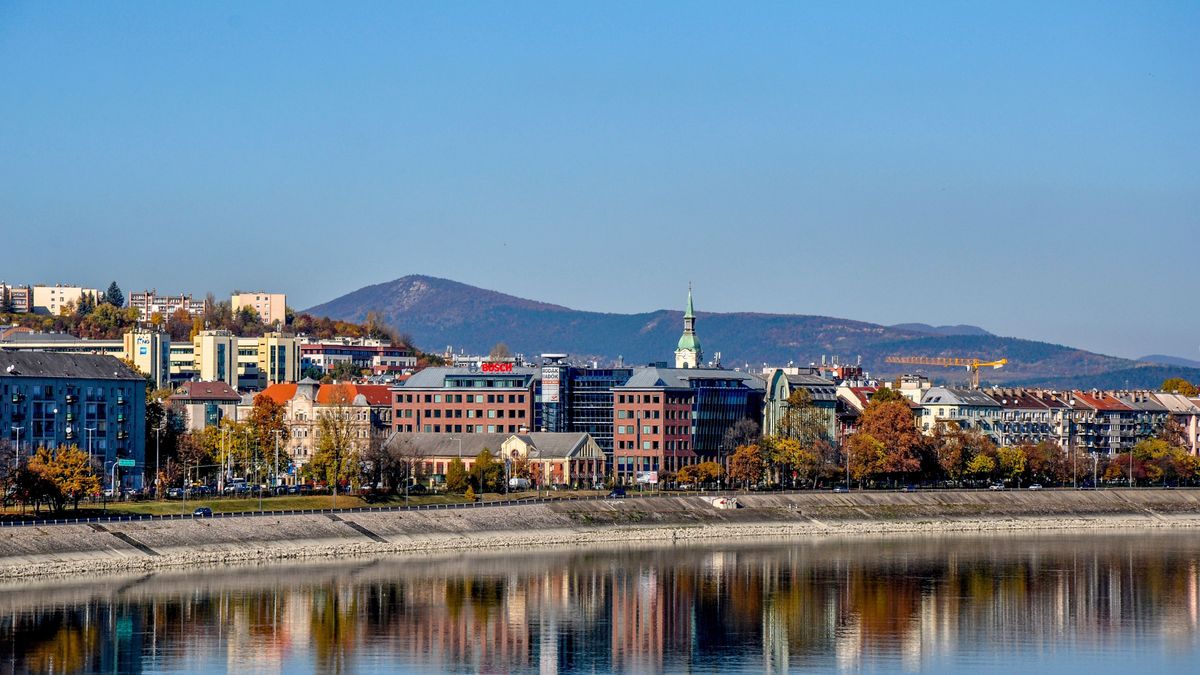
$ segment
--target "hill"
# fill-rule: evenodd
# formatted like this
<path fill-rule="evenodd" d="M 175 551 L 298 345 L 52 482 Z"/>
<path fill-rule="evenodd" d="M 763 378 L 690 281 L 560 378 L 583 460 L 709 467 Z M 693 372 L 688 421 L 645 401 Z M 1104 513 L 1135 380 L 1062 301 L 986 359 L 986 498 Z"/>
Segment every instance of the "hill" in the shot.
<path fill-rule="evenodd" d="M 989 336 L 993 334 L 982 328 L 967 324 L 934 326 L 922 323 L 904 323 L 890 326 L 891 328 L 896 329 L 930 334 L 935 335 L 951 336 L 958 335 L 981 336 Z"/>
<path fill-rule="evenodd" d="M 627 365 L 673 360 L 673 351 L 682 329 L 682 311 L 668 310 L 631 314 L 589 312 L 516 297 L 448 280 L 416 275 L 366 287 L 306 310 L 309 314 L 356 322 L 365 321 L 368 311 L 378 311 L 386 322 L 430 352 L 449 346 L 471 353 L 487 353 L 496 342 L 505 342 L 513 353 L 567 352 L 578 358 L 611 363 L 620 357 Z M 1083 386 L 1098 386 L 1110 374 L 1132 387 L 1155 387 L 1163 381 L 1163 371 L 1200 382 L 1200 370 L 1181 368 L 1146 368 L 1131 360 L 1108 356 L 1070 347 L 989 334 L 949 335 L 822 316 L 749 313 L 697 313 L 697 330 L 709 360 L 719 351 L 726 366 L 759 368 L 762 364 L 811 363 L 836 354 L 845 362 L 861 357 L 864 367 L 876 375 L 889 377 L 914 370 L 883 363 L 888 354 L 1008 358 L 1011 366 L 983 374 L 985 382 L 1047 384 L 1074 378 Z M 941 382 L 966 381 L 965 371 L 932 367 L 925 372 Z"/>

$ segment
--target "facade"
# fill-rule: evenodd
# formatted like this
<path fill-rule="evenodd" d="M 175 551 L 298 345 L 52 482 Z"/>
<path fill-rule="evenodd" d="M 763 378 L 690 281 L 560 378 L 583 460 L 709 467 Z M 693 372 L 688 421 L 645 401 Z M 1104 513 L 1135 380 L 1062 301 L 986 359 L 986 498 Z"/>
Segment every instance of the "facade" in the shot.
<path fill-rule="evenodd" d="M 58 316 L 69 305 L 78 304 L 85 294 L 90 295 L 94 301 L 104 296 L 103 290 L 72 286 L 56 285 L 54 286 L 32 286 L 32 303 L 34 312 Z"/>
<path fill-rule="evenodd" d="M 1168 408 L 1155 397 L 1150 391 L 1123 391 L 1115 393 L 1116 398 L 1135 412 L 1134 417 L 1134 434 L 1137 441 L 1154 436 L 1163 428 L 1169 415 Z"/>
<path fill-rule="evenodd" d="M 424 369 L 412 375 L 401 385 L 392 388 L 394 407 L 393 423 L 396 432 L 460 434 L 485 433 L 517 433 L 534 429 L 535 399 L 540 370 L 504 362 L 484 362 L 480 368 L 437 367 Z"/>
<path fill-rule="evenodd" d="M 539 412 L 535 412 L 536 428 L 549 432 L 587 433 L 605 453 L 612 453 L 614 428 L 613 389 L 625 384 L 633 375 L 633 368 L 607 368 L 574 366 L 564 363 L 566 355 L 545 355 L 541 375 Z"/>
<path fill-rule="evenodd" d="M 1026 443 L 1035 445 L 1044 441 L 1066 448 L 1069 436 L 1063 423 L 1066 409 L 1056 398 L 1045 396 L 1039 392 L 1021 389 L 1011 389 L 993 388 L 986 393 L 1002 407 L 995 437 L 999 446 L 1019 446 Z"/>
<path fill-rule="evenodd" d="M 296 382 L 300 375 L 300 353 L 298 339 L 273 331 L 260 337 L 236 337 L 229 330 L 203 331 L 188 345 L 171 346 L 168 351 L 171 378 L 175 383 L 196 379 L 203 381 L 224 381 L 234 388 L 242 390 L 261 390 L 272 384 L 284 382 Z"/>
<path fill-rule="evenodd" d="M 614 388 L 614 472 L 619 480 L 629 482 L 638 472 L 675 471 L 684 466 L 707 460 L 721 460 L 722 447 L 724 432 L 741 419 L 761 420 L 764 389 L 763 381 L 750 374 L 717 369 L 647 367 L 637 369 L 625 384 Z"/>
<path fill-rule="evenodd" d="M 277 323 L 282 327 L 286 322 L 286 294 L 268 293 L 262 291 L 234 293 L 231 298 L 231 307 L 234 313 L 244 307 L 251 307 L 256 310 L 263 323 L 268 324 Z"/>
<path fill-rule="evenodd" d="M 1182 426 L 1186 447 L 1192 455 L 1200 454 L 1200 399 L 1192 399 L 1180 394 L 1156 393 L 1155 398 L 1168 410 L 1168 415 L 1176 420 Z"/>
<path fill-rule="evenodd" d="M 411 349 L 405 346 L 393 346 L 389 341 L 365 338 L 346 338 L 318 339 L 301 336 L 298 340 L 299 348 L 300 368 L 302 372 L 314 367 L 324 373 L 339 363 L 350 362 L 362 370 L 370 370 L 374 375 L 395 374 L 401 373 L 416 367 L 416 358 Z"/>
<path fill-rule="evenodd" d="M 1000 432 L 998 424 L 1002 416 L 1002 405 L 979 390 L 944 387 L 932 387 L 927 390 L 922 398 L 919 414 L 919 427 L 928 434 L 940 420 L 956 423 L 962 430 L 978 430 L 991 438 L 994 442 L 999 443 Z"/>
<path fill-rule="evenodd" d="M 201 332 L 193 338 L 192 362 L 190 376 L 197 378 L 201 381 L 223 381 L 235 389 L 239 389 L 238 340 L 229 330 L 208 330 Z"/>
<path fill-rule="evenodd" d="M 124 334 L 122 342 L 122 357 L 129 360 L 143 373 L 147 375 L 153 380 L 154 386 L 160 388 L 170 386 L 170 369 L 169 354 L 171 343 L 169 335 L 165 332 L 146 329 L 135 329 Z"/>
<path fill-rule="evenodd" d="M 271 332 L 255 339 L 254 367 L 256 372 L 252 375 L 256 380 L 253 389 L 263 389 L 271 384 L 298 381 L 300 372 L 300 351 L 297 339 L 277 332 Z M 239 367 L 242 367 L 241 351 L 248 340 L 244 338 L 239 338 Z M 242 368 L 241 378 L 248 378 L 252 376 L 248 368 Z"/>
<path fill-rule="evenodd" d="M 200 431 L 207 427 L 218 426 L 223 419 L 237 420 L 238 414 L 238 405 L 242 399 L 241 395 L 225 382 L 197 382 L 182 383 L 168 399 L 171 410 L 182 423 L 183 429 L 187 431 Z"/>
<path fill-rule="evenodd" d="M 194 301 L 191 294 L 167 295 L 159 295 L 155 289 L 131 293 L 129 299 L 129 306 L 138 309 L 141 320 L 147 321 L 155 314 L 161 315 L 164 319 L 169 317 L 181 309 L 193 317 L 201 316 L 205 309 L 205 301 Z"/>
<path fill-rule="evenodd" d="M 689 287 L 687 306 L 684 317 L 684 331 L 678 343 L 675 353 L 675 368 L 699 368 L 703 362 L 703 354 L 700 341 L 695 331 L 695 316 L 691 288 Z"/>
<path fill-rule="evenodd" d="M 137 489 L 142 487 L 144 479 L 145 419 L 146 379 L 112 356 L 0 350 L 0 428 L 24 459 L 39 447 L 53 448 L 73 444 L 89 452 L 108 477 L 115 475 L 120 487 Z M 131 466 L 119 466 L 122 460 Z"/>
<path fill-rule="evenodd" d="M 1131 449 L 1137 443 L 1137 412 L 1110 393 L 1097 391 L 1088 392 L 1074 391 L 1066 394 L 1072 413 L 1071 446 L 1077 450 L 1094 453 L 1118 454 Z"/>
<path fill-rule="evenodd" d="M 828 438 L 835 443 L 838 439 L 837 426 L 837 388 L 834 382 L 826 379 L 807 368 L 786 367 L 765 369 L 764 373 L 766 381 L 766 394 L 763 408 L 762 431 L 764 435 L 775 435 L 780 422 L 787 410 L 787 400 L 796 389 L 802 389 L 808 392 L 812 405 L 825 415 Z"/>
<path fill-rule="evenodd" d="M 0 282 L 0 313 L 4 312 L 6 307 L 9 312 L 16 313 L 28 313 L 33 311 L 33 300 L 32 289 L 28 286 L 13 286 Z"/>
<path fill-rule="evenodd" d="M 364 452 L 374 440 L 382 443 L 391 429 L 392 401 L 388 387 L 382 385 L 322 384 L 307 377 L 298 383 L 282 383 L 270 385 L 261 394 L 284 406 L 288 437 L 282 440 L 281 452 L 285 450 L 296 470 L 291 474 L 293 482 L 303 466 L 312 458 L 320 443 L 320 418 L 324 415 L 336 415 L 350 421 L 353 451 Z"/>
<path fill-rule="evenodd" d="M 459 436 L 436 433 L 395 433 L 386 441 L 390 449 L 415 460 L 420 467 L 418 473 L 429 477 L 431 484 L 441 484 L 449 465 L 457 459 L 461 461 L 469 473 L 479 453 L 486 450 L 498 461 L 505 463 L 507 472 L 515 465 L 528 463 L 531 482 L 538 488 L 556 486 L 592 486 L 605 480 L 608 461 L 606 454 L 587 433 L 569 433 L 537 432 L 524 434 L 479 433 Z"/>

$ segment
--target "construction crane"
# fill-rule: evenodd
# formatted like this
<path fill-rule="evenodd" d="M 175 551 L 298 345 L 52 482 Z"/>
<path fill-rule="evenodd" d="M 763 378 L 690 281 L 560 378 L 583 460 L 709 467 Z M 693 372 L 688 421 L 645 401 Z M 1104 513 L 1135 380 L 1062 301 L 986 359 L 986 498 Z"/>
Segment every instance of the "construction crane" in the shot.
<path fill-rule="evenodd" d="M 998 360 L 986 361 L 976 358 L 946 357 L 896 356 L 888 356 L 884 361 L 888 363 L 950 367 L 965 367 L 971 374 L 971 384 L 973 389 L 978 389 L 980 381 L 979 369 L 990 367 L 994 369 L 1000 368 L 1007 364 L 1008 360 L 1004 358 Z"/>

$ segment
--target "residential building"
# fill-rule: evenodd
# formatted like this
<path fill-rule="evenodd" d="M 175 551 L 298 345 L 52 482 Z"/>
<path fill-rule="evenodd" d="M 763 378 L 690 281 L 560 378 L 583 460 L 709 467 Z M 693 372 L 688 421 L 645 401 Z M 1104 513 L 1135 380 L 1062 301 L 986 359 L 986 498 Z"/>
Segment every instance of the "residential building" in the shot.
<path fill-rule="evenodd" d="M 349 420 L 352 449 L 361 452 L 366 450 L 373 441 L 382 443 L 390 432 L 393 410 L 389 387 L 382 385 L 322 384 L 308 377 L 297 383 L 278 383 L 269 386 L 260 393 L 284 406 L 288 437 L 281 439 L 281 451 L 286 451 L 294 467 L 293 478 L 299 475 L 299 471 L 313 456 L 320 447 L 320 420 L 323 415 L 333 415 Z"/>
<path fill-rule="evenodd" d="M 997 425 L 996 442 L 1001 446 L 1019 446 L 1025 444 L 1036 444 L 1046 441 L 1063 448 L 1067 447 L 1068 437 L 1062 424 L 1065 408 L 1055 398 L 1041 396 L 1037 391 L 1009 388 L 994 388 L 985 392 L 1002 407 Z"/>
<path fill-rule="evenodd" d="M 864 385 L 856 383 L 838 385 L 836 390 L 837 402 L 836 414 L 837 418 L 837 440 L 839 444 L 843 442 L 857 430 L 858 421 L 873 395 L 878 391 L 879 387 L 871 385 Z"/>
<path fill-rule="evenodd" d="M 825 417 L 827 434 L 830 441 L 836 442 L 838 438 L 837 427 L 837 387 L 834 382 L 819 375 L 815 369 L 791 367 L 780 368 L 767 368 L 763 371 L 766 381 L 766 393 L 763 411 L 762 430 L 763 435 L 772 435 L 777 433 L 780 421 L 787 412 L 787 401 L 793 392 L 801 389 L 807 392 L 811 404 Z"/>
<path fill-rule="evenodd" d="M 169 353 L 171 379 L 176 382 L 197 379 L 203 381 L 223 380 L 236 389 L 252 391 L 261 390 L 274 383 L 295 382 L 300 378 L 300 359 L 299 344 L 296 338 L 276 332 L 269 332 L 260 337 L 236 337 L 229 330 L 203 331 L 194 338 L 190 346 L 170 346 Z"/>
<path fill-rule="evenodd" d="M 205 301 L 194 301 L 191 294 L 167 295 L 159 295 L 155 289 L 130 293 L 129 306 L 138 309 L 141 320 L 147 321 L 155 314 L 159 314 L 165 319 L 169 318 L 176 312 L 181 309 L 194 318 L 203 315 L 205 308 Z"/>
<path fill-rule="evenodd" d="M 1072 409 L 1072 430 L 1071 445 L 1078 450 L 1095 453 L 1119 454 L 1132 448 L 1137 443 L 1137 418 L 1138 412 L 1110 393 L 1094 390 L 1090 392 L 1074 391 L 1065 394 Z"/>
<path fill-rule="evenodd" d="M 201 381 L 224 381 L 236 390 L 239 386 L 239 364 L 238 339 L 229 330 L 207 330 L 201 332 L 192 339 L 193 355 L 190 375 Z M 251 355 L 256 363 L 256 350 Z"/>
<path fill-rule="evenodd" d="M 279 327 L 286 324 L 286 295 L 279 293 L 268 293 L 261 291 L 254 292 L 235 292 L 231 298 L 231 308 L 235 313 L 243 307 L 250 307 L 256 310 L 261 320 L 265 324 L 278 323 Z"/>
<path fill-rule="evenodd" d="M 187 431 L 202 431 L 205 427 L 218 426 L 223 419 L 238 420 L 238 406 L 242 399 L 241 395 L 224 381 L 208 382 L 195 381 L 182 383 L 168 399 L 169 405 L 172 411 L 182 423 L 183 429 Z"/>
<path fill-rule="evenodd" d="M 1149 391 L 1121 391 L 1113 393 L 1116 398 L 1134 411 L 1134 427 L 1135 442 L 1154 436 L 1163 428 L 1169 415 L 1169 409 L 1162 403 Z"/>
<path fill-rule="evenodd" d="M 28 313 L 33 311 L 33 298 L 32 289 L 28 286 L 16 286 L 0 282 L 0 313 L 7 311 L 13 313 Z"/>
<path fill-rule="evenodd" d="M 74 444 L 90 453 L 108 476 L 116 476 L 120 487 L 138 489 L 144 484 L 145 414 L 146 379 L 116 358 L 106 355 L 0 350 L 0 428 L 7 439 L 14 443 L 21 457 L 27 457 L 39 447 L 53 448 Z"/>
<path fill-rule="evenodd" d="M 981 431 L 995 442 L 999 443 L 1000 431 L 998 425 L 1002 415 L 1002 406 L 980 390 L 935 386 L 927 390 L 922 398 L 919 414 L 919 426 L 926 432 L 931 432 L 937 422 L 945 420 L 954 423 L 961 429 Z"/>
<path fill-rule="evenodd" d="M 98 300 L 105 294 L 100 290 L 74 286 L 65 286 L 58 284 L 54 286 L 44 286 L 40 285 L 32 287 L 32 303 L 34 312 L 58 316 L 68 305 L 77 305 L 85 294 L 90 296 L 94 302 Z"/>
<path fill-rule="evenodd" d="M 155 387 L 162 388 L 170 385 L 170 365 L 169 356 L 171 343 L 169 334 L 163 331 L 141 328 L 125 332 L 122 342 L 122 357 L 132 362 L 137 369 L 151 378 Z"/>
<path fill-rule="evenodd" d="M 536 487 L 565 486 L 589 486 L 603 482 L 607 474 L 608 458 L 596 442 L 585 432 L 537 432 L 516 434 L 484 433 L 457 435 L 438 433 L 395 433 L 387 440 L 388 448 L 401 455 L 413 458 L 420 468 L 416 473 L 428 477 L 431 484 L 442 484 L 449 465 L 459 459 L 469 473 L 481 451 L 487 451 L 510 471 L 514 464 L 528 463 L 532 480 Z"/>
<path fill-rule="evenodd" d="M 514 365 L 508 362 L 484 362 L 480 368 L 444 367 L 426 368 L 414 374 L 400 385 L 392 388 L 394 407 L 393 424 L 397 432 L 461 434 L 480 433 L 515 433 L 534 429 L 535 398 L 539 369 Z"/>
<path fill-rule="evenodd" d="M 632 377 L 634 370 L 630 368 L 606 368 L 571 365 L 566 362 L 567 354 L 545 354 L 543 358 L 537 411 L 535 410 L 535 428 L 545 431 L 587 433 L 605 453 L 612 454 L 614 421 L 613 412 L 613 389 L 623 385 Z"/>
<path fill-rule="evenodd" d="M 722 451 L 733 451 L 723 447 L 724 433 L 740 419 L 761 419 L 765 385 L 762 380 L 751 374 L 719 369 L 646 367 L 636 369 L 627 383 L 614 388 L 614 472 L 621 481 L 629 482 L 638 472 L 675 471 L 684 466 L 707 460 L 722 460 Z"/>
<path fill-rule="evenodd" d="M 299 342 L 295 337 L 276 332 L 269 332 L 255 339 L 255 369 L 254 378 L 258 381 L 254 384 L 253 389 L 262 389 L 272 384 L 298 381 L 300 374 L 300 353 Z M 239 337 L 239 365 L 241 365 L 241 351 L 248 340 Z M 240 378 L 249 378 L 252 374 L 245 368 Z"/>
<path fill-rule="evenodd" d="M 366 338 L 352 338 L 346 337 L 327 339 L 320 339 L 302 336 L 298 338 L 301 372 L 314 368 L 324 373 L 339 363 L 350 362 L 361 370 L 370 370 L 373 375 L 399 374 L 416 367 L 416 357 L 410 348 L 404 345 L 392 345 L 390 341 Z"/>
<path fill-rule="evenodd" d="M 1200 454 L 1200 399 L 1192 399 L 1181 394 L 1165 393 L 1154 393 L 1155 398 L 1168 410 L 1168 415 L 1179 423 L 1183 431 L 1186 446 L 1190 453 L 1194 455 Z"/>

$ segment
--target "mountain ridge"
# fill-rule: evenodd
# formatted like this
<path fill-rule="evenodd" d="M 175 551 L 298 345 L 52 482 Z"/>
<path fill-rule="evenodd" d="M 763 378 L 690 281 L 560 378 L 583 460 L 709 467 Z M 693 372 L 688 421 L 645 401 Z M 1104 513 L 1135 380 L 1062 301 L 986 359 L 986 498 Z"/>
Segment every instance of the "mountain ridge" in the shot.
<path fill-rule="evenodd" d="M 426 275 L 411 275 L 367 286 L 306 310 L 310 314 L 360 322 L 372 310 L 427 351 L 439 351 L 446 345 L 473 353 L 487 353 L 497 342 L 505 342 L 513 353 L 566 352 L 579 359 L 634 364 L 673 362 L 673 351 L 683 326 L 683 311 L 663 309 L 629 314 L 594 312 L 533 300 Z M 1010 359 L 1008 367 L 983 373 L 985 382 L 1034 384 L 1065 381 L 1069 378 L 1097 378 L 1116 370 L 1133 388 L 1159 386 L 1159 370 L 1143 368 L 1139 362 L 1049 343 L 995 335 L 978 328 L 979 333 L 949 335 L 826 316 L 753 312 L 720 313 L 697 311 L 697 331 L 709 360 L 721 351 L 724 366 L 757 369 L 763 364 L 818 363 L 824 357 L 839 356 L 844 364 L 861 358 L 864 367 L 882 378 L 918 370 L 941 382 L 967 381 L 965 370 L 894 366 L 883 361 L 888 355 L 955 356 Z M 1174 367 L 1181 377 L 1200 380 L 1200 369 Z"/>

